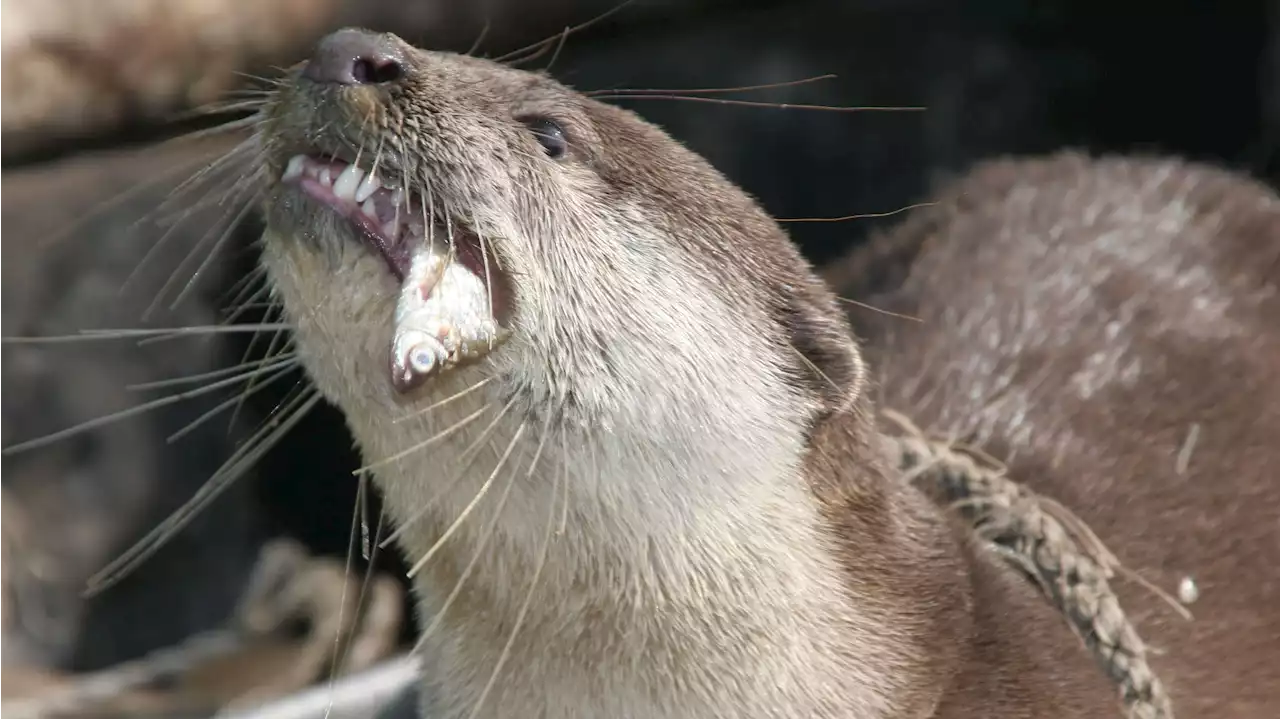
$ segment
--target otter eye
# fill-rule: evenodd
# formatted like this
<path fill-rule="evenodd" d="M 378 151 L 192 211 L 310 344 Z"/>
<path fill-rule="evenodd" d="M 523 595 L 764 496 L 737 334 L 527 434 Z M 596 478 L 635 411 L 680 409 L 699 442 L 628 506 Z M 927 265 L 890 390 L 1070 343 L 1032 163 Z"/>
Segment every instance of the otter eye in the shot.
<path fill-rule="evenodd" d="M 549 157 L 556 160 L 565 155 L 568 149 L 568 141 L 562 128 L 552 120 L 542 117 L 534 117 L 522 120 L 542 146 Z"/>

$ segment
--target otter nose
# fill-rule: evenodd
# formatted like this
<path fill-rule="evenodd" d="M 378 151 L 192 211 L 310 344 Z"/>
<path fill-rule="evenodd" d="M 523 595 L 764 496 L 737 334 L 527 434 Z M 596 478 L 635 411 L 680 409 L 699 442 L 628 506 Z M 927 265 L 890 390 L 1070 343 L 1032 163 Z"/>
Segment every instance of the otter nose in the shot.
<path fill-rule="evenodd" d="M 333 32 L 322 39 L 303 70 L 303 75 L 314 82 L 348 85 L 369 85 L 393 82 L 403 77 L 405 71 L 403 54 L 394 36 L 375 33 L 362 29 L 348 28 Z"/>

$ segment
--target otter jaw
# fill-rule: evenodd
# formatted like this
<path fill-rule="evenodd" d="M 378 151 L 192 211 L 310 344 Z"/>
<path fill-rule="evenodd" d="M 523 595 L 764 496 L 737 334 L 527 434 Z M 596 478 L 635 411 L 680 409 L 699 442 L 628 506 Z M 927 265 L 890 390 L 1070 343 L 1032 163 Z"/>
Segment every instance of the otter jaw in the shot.
<path fill-rule="evenodd" d="M 393 387 L 402 394 L 416 389 L 432 376 L 484 357 L 508 336 L 495 317 L 491 287 L 497 267 L 491 268 L 488 256 L 474 257 L 479 239 L 462 227 L 459 242 L 452 219 L 442 222 L 426 213 L 421 200 L 404 191 L 387 188 L 374 170 L 366 171 L 352 163 L 297 155 L 289 160 L 280 180 L 350 221 L 382 259 L 401 285 L 395 313 L 393 338 L 390 350 L 390 379 Z M 434 230 L 441 226 L 449 241 L 438 246 L 434 241 Z"/>

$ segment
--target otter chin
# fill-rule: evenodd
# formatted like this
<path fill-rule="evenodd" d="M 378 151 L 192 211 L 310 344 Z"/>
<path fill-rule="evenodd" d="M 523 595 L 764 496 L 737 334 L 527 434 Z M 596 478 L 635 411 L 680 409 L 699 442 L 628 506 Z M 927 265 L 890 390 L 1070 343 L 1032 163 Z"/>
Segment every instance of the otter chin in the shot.
<path fill-rule="evenodd" d="M 425 629 L 420 640 L 424 717 L 816 717 L 1095 716 L 1114 708 L 1114 694 L 1063 621 L 1027 581 L 985 550 L 922 494 L 892 475 L 876 441 L 864 363 L 842 307 L 772 218 L 710 164 L 634 113 L 593 100 L 545 76 L 473 57 L 416 49 L 394 36 L 349 28 L 332 34 L 271 93 L 256 127 L 266 187 L 263 261 L 311 380 L 342 411 L 396 526 L 393 538 L 408 560 Z"/>

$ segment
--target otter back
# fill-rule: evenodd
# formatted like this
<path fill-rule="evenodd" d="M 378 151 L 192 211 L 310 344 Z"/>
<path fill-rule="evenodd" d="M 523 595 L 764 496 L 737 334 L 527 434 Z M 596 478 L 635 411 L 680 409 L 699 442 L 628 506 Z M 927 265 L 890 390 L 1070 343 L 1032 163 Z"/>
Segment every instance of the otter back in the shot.
<path fill-rule="evenodd" d="M 929 430 L 976 445 L 1008 464 L 1011 475 L 1064 504 L 1089 524 L 1126 566 L 1170 593 L 1181 591 L 1195 619 L 1187 622 L 1139 584 L 1119 578 L 1113 582 L 1130 617 L 1157 652 L 1152 661 L 1181 717 L 1271 717 L 1280 700 L 1280 487 L 1276 479 L 1280 432 L 1280 197 L 1254 182 L 1217 170 L 1166 159 L 1100 159 L 1065 153 L 1051 158 L 987 163 L 941 195 L 939 202 L 828 271 L 828 279 L 846 296 L 920 319 L 918 323 L 856 308 L 850 316 L 866 345 L 881 405 L 904 412 Z M 1033 645 L 1051 628 L 1021 626 L 1009 629 Z"/>

